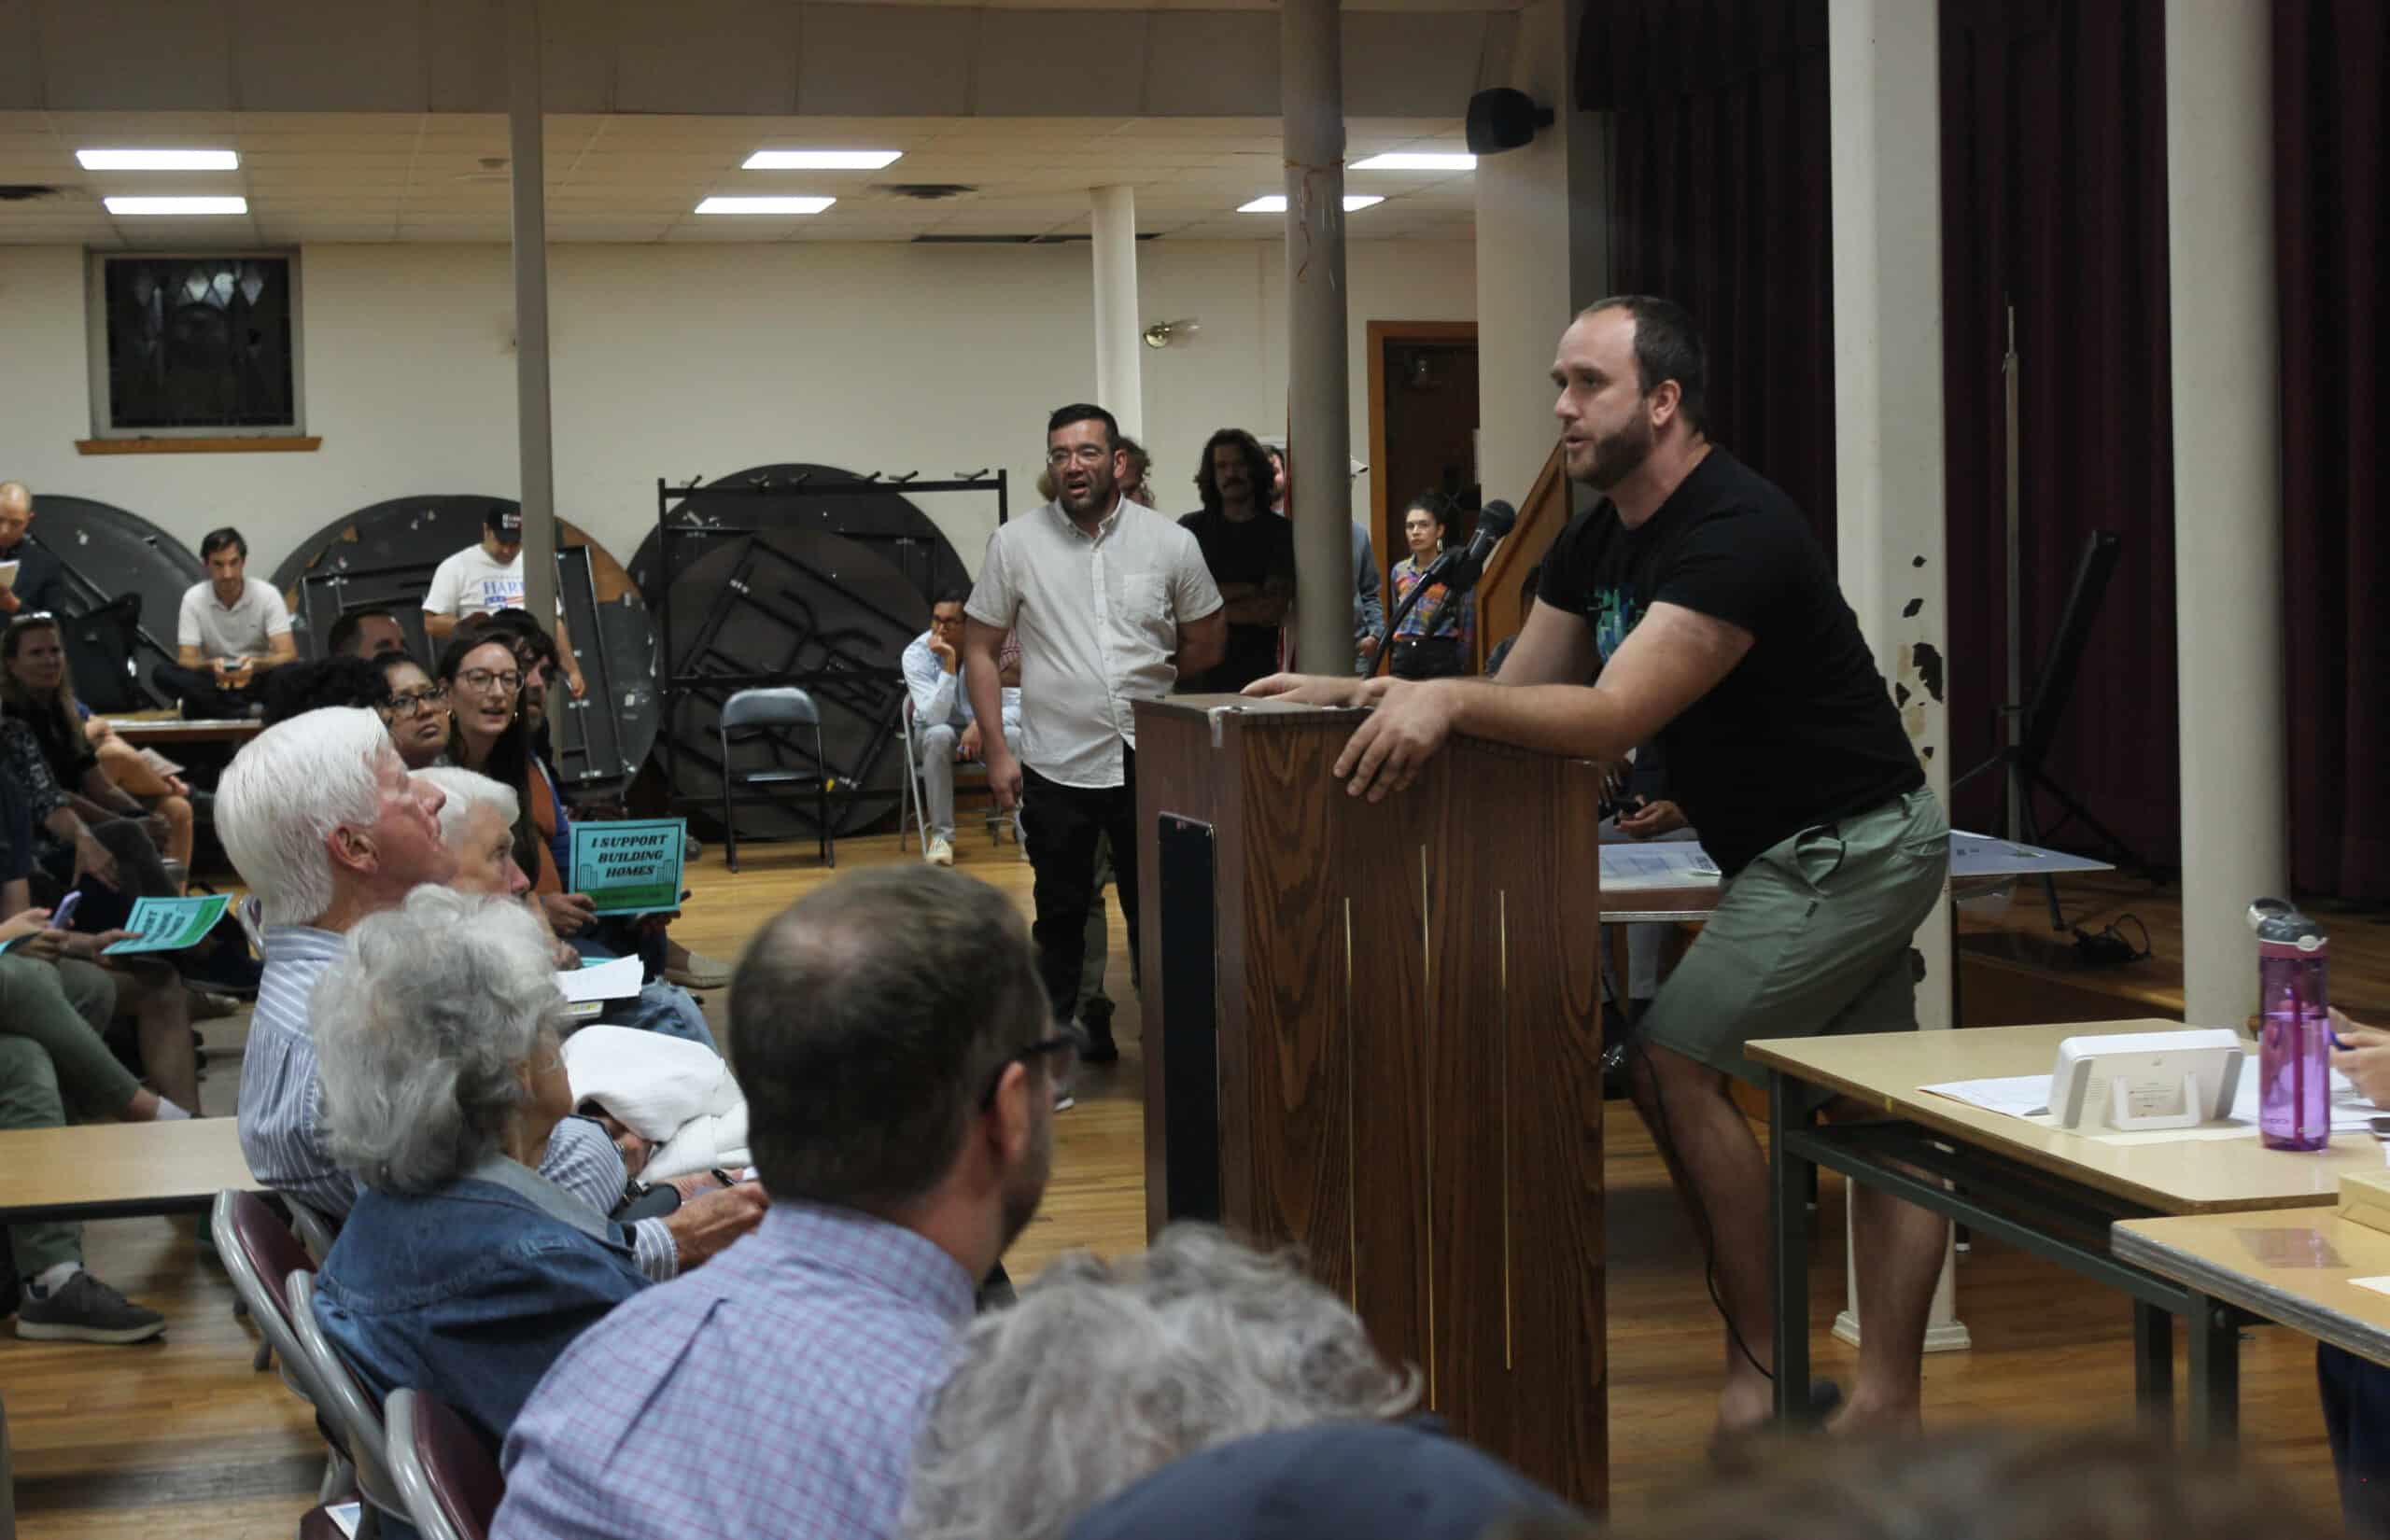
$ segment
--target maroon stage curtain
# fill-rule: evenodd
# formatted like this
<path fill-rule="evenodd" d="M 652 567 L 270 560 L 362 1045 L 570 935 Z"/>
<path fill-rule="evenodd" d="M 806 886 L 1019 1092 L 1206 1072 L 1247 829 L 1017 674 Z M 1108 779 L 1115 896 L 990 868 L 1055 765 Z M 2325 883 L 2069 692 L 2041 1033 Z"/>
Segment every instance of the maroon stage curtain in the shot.
<path fill-rule="evenodd" d="M 2383 301 L 2382 255 L 2390 233 L 2390 174 L 2385 174 L 2383 82 L 2390 77 L 2390 9 L 2379 0 L 2277 0 L 2272 14 L 2281 344 L 2289 786 L 2294 883 L 2301 889 L 2369 902 L 2390 899 L 2390 488 L 2381 462 L 2389 435 L 2390 311 Z"/>
<path fill-rule="evenodd" d="M 2113 528 L 2122 536 L 2121 556 L 2046 769 L 2145 860 L 2172 865 L 2180 847 L 2166 199 L 2163 1 L 1940 0 L 1950 735 L 1954 776 L 1982 763 L 2005 737 L 1995 731 L 1995 709 L 2007 701 L 2003 357 L 2006 304 L 2014 302 L 2021 366 L 2019 486 L 2024 692 L 2029 695 L 2089 531 Z M 1994 817 L 2000 777 L 1987 773 L 1954 799 L 1953 822 L 1981 829 Z M 2053 843 L 2089 848 L 2088 831 L 2068 825 Z M 2037 803 L 2046 826 L 2059 809 Z"/>
<path fill-rule="evenodd" d="M 1589 0 L 1577 59 L 1577 105 L 1614 114 L 1610 256 L 1612 290 L 1665 296 L 1687 307 L 1703 329 L 1709 348 L 1712 436 L 1793 497 L 1832 551 L 1835 478 L 1827 70 L 1823 0 Z"/>

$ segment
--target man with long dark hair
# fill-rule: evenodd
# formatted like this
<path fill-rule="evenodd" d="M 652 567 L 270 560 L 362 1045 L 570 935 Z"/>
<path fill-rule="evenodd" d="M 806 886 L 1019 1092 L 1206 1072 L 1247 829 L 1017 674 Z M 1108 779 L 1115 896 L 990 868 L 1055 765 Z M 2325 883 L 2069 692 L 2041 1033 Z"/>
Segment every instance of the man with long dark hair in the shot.
<path fill-rule="evenodd" d="M 1292 525 L 1285 519 L 1265 517 L 1274 470 L 1265 449 L 1251 433 L 1229 427 L 1216 431 L 1204 446 L 1195 479 L 1202 508 L 1178 521 L 1193 535 L 1227 609 L 1227 654 L 1217 665 L 1197 677 L 1182 673 L 1178 688 L 1183 693 L 1232 692 L 1277 669 L 1280 630 L 1293 601 L 1296 581 Z"/>

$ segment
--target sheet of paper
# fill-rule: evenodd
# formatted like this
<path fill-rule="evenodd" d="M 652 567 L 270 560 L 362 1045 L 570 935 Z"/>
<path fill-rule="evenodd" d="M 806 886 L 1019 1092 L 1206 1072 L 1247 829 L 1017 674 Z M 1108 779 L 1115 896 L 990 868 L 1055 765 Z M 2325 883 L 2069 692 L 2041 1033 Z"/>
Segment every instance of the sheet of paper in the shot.
<path fill-rule="evenodd" d="M 153 748 L 144 747 L 138 751 L 137 758 L 143 765 L 160 776 L 176 776 L 181 773 L 185 766 L 169 759 Z"/>
<path fill-rule="evenodd" d="M 643 985 L 643 968 L 638 957 L 625 957 L 555 974 L 557 985 L 569 1003 L 595 1002 L 639 996 Z"/>
<path fill-rule="evenodd" d="M 1603 845 L 1599 850 L 1601 888 L 1607 892 L 1667 890 L 1717 885 L 1722 878 L 1718 867 L 1698 844 L 1688 842 L 1655 842 L 1643 845 Z"/>
<path fill-rule="evenodd" d="M 217 894 L 188 898 L 138 898 L 124 927 L 132 935 L 105 948 L 104 955 L 113 955 L 185 950 L 203 942 L 230 909 L 231 895 Z"/>
<path fill-rule="evenodd" d="M 0 587 L 12 588 L 20 567 L 20 561 L 11 560 L 0 563 Z"/>
<path fill-rule="evenodd" d="M 2013 875 L 2032 876 L 2113 870 L 2113 864 L 2093 859 L 1967 832 L 1952 831 L 1949 875 L 1954 881 Z"/>
<path fill-rule="evenodd" d="M 2372 1117 L 2383 1112 L 2362 1094 L 2346 1076 L 2334 1070 L 2330 1073 L 2330 1129 L 2335 1133 L 2368 1131 Z M 2253 1053 L 2245 1059 L 2231 1113 L 2234 1122 L 2256 1126 L 2259 1113 L 2258 1057 Z"/>
<path fill-rule="evenodd" d="M 1959 1081 L 1924 1086 L 1920 1089 L 1989 1111 L 2022 1117 L 2048 1113 L 2051 1082 L 2047 1074 Z"/>
<path fill-rule="evenodd" d="M 590 896 L 598 915 L 632 915 L 667 912 L 679 909 L 687 832 L 683 819 L 580 822 L 574 823 L 570 889 Z"/>
<path fill-rule="evenodd" d="M 2385 1295 L 2390 1295 L 2390 1276 L 2378 1276 L 2376 1277 L 2352 1279 L 2348 1281 L 2351 1284 Z"/>

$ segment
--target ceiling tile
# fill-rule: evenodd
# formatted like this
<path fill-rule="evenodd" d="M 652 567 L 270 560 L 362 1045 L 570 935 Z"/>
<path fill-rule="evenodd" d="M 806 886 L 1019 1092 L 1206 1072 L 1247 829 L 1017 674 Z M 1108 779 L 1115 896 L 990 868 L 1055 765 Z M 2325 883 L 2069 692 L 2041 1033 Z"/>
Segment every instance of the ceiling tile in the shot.
<path fill-rule="evenodd" d="M 968 111 L 972 77 L 971 61 L 980 25 L 977 13 L 970 12 L 927 26 L 920 14 L 903 7 L 815 3 L 800 8 L 796 108 L 808 114 L 875 113 L 936 115 Z"/>
<path fill-rule="evenodd" d="M 679 0 L 662 7 L 650 0 L 616 0 L 616 71 L 613 107 L 620 112 L 674 112 L 699 104 L 731 113 L 788 113 L 797 109 L 796 8 L 781 0 Z"/>
<path fill-rule="evenodd" d="M 38 0 L 36 10 L 44 90 L 13 99 L 43 101 L 59 109 L 169 109 L 228 108 L 233 105 L 232 26 L 224 5 L 177 3 L 174 0 Z"/>

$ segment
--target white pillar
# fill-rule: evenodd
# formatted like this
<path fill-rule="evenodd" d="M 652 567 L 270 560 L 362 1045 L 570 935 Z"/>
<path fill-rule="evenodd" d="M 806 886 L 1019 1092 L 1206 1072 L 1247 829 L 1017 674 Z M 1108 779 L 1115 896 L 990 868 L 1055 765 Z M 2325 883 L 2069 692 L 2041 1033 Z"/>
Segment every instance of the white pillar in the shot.
<path fill-rule="evenodd" d="M 526 610 L 545 624 L 554 623 L 556 586 L 547 273 L 544 231 L 543 123 L 539 0 L 509 0 L 509 112 L 513 225 L 512 248 L 514 287 L 521 504 Z M 574 639 L 594 647 L 597 637 Z"/>
<path fill-rule="evenodd" d="M 1535 0 L 1520 12 L 1511 86 L 1555 111 L 1555 121 L 1525 147 L 1481 158 L 1476 170 L 1476 274 L 1480 388 L 1479 476 L 1487 497 L 1522 502 L 1559 440 L 1549 374 L 1558 338 L 1575 313 L 1608 293 L 1605 116 L 1573 109 L 1570 77 L 1584 6 L 1566 0 Z"/>
<path fill-rule="evenodd" d="M 1838 0 L 1828 7 L 1836 440 L 1836 538 L 1840 583 L 1885 676 L 1905 697 L 1901 719 L 1934 792 L 1947 803 L 1948 780 L 1946 687 L 1945 454 L 1936 9 L 1911 0 Z M 1926 960 L 1916 1001 L 1921 1028 L 1952 1026 L 1950 915 L 1947 895 L 1919 928 L 1914 944 Z M 1954 1319 L 1951 1271 L 1946 1263 L 1928 1335 L 1929 1351 L 1968 1346 L 1966 1329 Z M 1836 1335 L 1857 1339 L 1856 1295 L 1836 1325 Z"/>
<path fill-rule="evenodd" d="M 1283 0 L 1281 35 L 1287 282 L 1289 459 L 1298 578 L 1296 634 L 1300 666 L 1312 673 L 1343 674 L 1354 665 L 1354 573 L 1350 531 L 1347 305 L 1343 164 L 1345 144 L 1342 94 L 1341 22 L 1338 0 Z"/>
<path fill-rule="evenodd" d="M 1090 191 L 1097 391 L 1095 400 L 1112 412 L 1124 434 L 1143 440 L 1141 330 L 1138 307 L 1136 231 L 1133 189 L 1126 185 L 1094 189 Z"/>
<path fill-rule="evenodd" d="M 2288 894 L 2277 296 L 2272 204 L 2270 49 L 2268 7 L 2240 0 L 2169 0 L 2166 9 L 2167 163 L 2186 1021 L 2199 1026 L 2241 1026 L 2256 1007 L 2255 950 L 2242 916 L 2253 897 Z"/>

